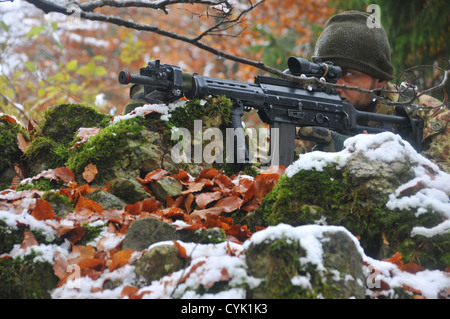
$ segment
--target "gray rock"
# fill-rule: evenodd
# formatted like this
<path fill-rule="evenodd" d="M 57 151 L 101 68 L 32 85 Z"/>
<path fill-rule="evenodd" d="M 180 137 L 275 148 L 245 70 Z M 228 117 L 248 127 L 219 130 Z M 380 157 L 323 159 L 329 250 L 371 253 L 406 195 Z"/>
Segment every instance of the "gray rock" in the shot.
<path fill-rule="evenodd" d="M 226 235 L 222 229 L 214 228 L 203 230 L 192 230 L 186 229 L 178 230 L 173 226 L 167 223 L 151 217 L 145 217 L 133 221 L 130 226 L 122 244 L 122 249 L 131 249 L 142 250 L 146 249 L 152 244 L 163 241 L 179 240 L 185 242 L 192 242 L 205 244 L 212 243 L 217 243 L 225 241 Z"/>
<path fill-rule="evenodd" d="M 362 256 L 347 232 L 341 231 L 325 232 L 322 237 L 318 237 L 323 251 L 321 264 L 314 263 L 307 255 L 308 247 L 302 246 L 302 242 L 288 236 L 281 238 L 275 238 L 256 244 L 250 244 L 246 252 L 247 274 L 264 280 L 257 288 L 249 290 L 247 298 L 261 298 L 265 299 L 280 298 L 331 298 L 335 299 L 358 298 L 365 298 L 365 292 Z M 296 228 L 296 232 L 302 232 L 301 228 Z"/>
<path fill-rule="evenodd" d="M 118 197 L 110 193 L 100 189 L 95 189 L 95 190 L 86 195 L 86 197 L 97 202 L 105 209 L 111 209 L 109 208 L 118 209 L 123 209 L 126 204 L 127 203 Z"/>
<path fill-rule="evenodd" d="M 178 256 L 178 248 L 173 245 L 158 245 L 147 252 L 143 254 L 143 256 L 134 263 L 137 279 L 136 286 L 144 286 L 149 285 L 152 281 L 157 280 L 168 274 L 182 269 L 185 265 L 185 260 Z"/>
<path fill-rule="evenodd" d="M 127 203 L 130 204 L 143 200 L 143 199 L 151 197 L 151 195 L 143 189 L 141 184 L 135 179 L 131 178 L 130 179 L 126 178 L 118 178 L 111 181 L 110 184 L 110 188 L 109 192 L 114 195 L 118 197 Z"/>
<path fill-rule="evenodd" d="M 174 198 L 180 195 L 182 191 L 183 186 L 182 185 L 178 180 L 172 177 L 163 177 L 162 179 L 155 181 L 151 183 L 150 187 L 154 195 L 158 198 L 163 201 L 165 201 L 167 196 Z"/>
<path fill-rule="evenodd" d="M 165 222 L 156 219 L 151 217 L 145 217 L 133 221 L 130 226 L 122 244 L 122 249 L 135 249 L 140 251 L 146 249 L 151 245 L 157 242 L 172 240 L 177 240 L 178 236 L 176 233 L 176 228 L 172 226 Z"/>

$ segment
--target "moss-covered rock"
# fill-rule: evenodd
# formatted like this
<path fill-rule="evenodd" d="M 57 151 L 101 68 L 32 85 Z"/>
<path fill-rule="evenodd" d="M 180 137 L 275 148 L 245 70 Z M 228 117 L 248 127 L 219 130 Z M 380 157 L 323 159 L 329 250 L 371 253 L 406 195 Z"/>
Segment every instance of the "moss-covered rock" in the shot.
<path fill-rule="evenodd" d="M 29 166 L 30 176 L 36 175 L 44 170 L 64 166 L 69 157 L 69 150 L 73 145 L 77 133 L 80 128 L 99 127 L 103 127 L 107 125 L 111 119 L 110 115 L 100 113 L 92 107 L 81 104 L 60 104 L 49 108 L 45 111 L 42 122 L 39 127 L 39 131 L 35 135 L 33 141 L 27 149 L 26 156 Z"/>
<path fill-rule="evenodd" d="M 14 168 L 14 163 L 18 163 L 23 157 L 23 152 L 18 148 L 17 137 L 19 133 L 22 133 L 25 139 L 29 139 L 29 135 L 23 127 L 13 119 L 5 115 L 0 115 L 0 186 L 0 190 L 9 188 L 13 179 L 16 175 Z"/>
<path fill-rule="evenodd" d="M 112 179 L 122 177 L 135 178 L 161 167 L 161 162 L 164 152 L 161 146 L 162 141 L 159 133 L 146 129 L 146 119 L 141 117 L 137 117 L 120 121 L 116 124 L 107 126 L 95 135 L 90 137 L 87 141 L 77 146 L 71 151 L 67 162 L 68 166 L 74 173 L 81 184 L 83 181 L 82 174 L 86 166 L 91 163 L 97 166 L 98 173 L 93 181 L 94 184 L 103 185 Z"/>
<path fill-rule="evenodd" d="M 96 126 L 100 127 L 104 127 L 108 124 L 111 117 L 110 115 L 99 112 L 93 107 L 81 104 L 58 104 L 47 109 L 44 114 L 43 121 L 39 126 L 42 135 L 51 139 L 59 143 L 65 144 L 73 142 L 74 134 L 82 127 L 87 128 Z"/>
<path fill-rule="evenodd" d="M 182 269 L 185 265 L 185 260 L 178 255 L 178 248 L 173 245 L 159 245 L 154 247 L 147 252 L 145 252 L 143 256 L 134 263 L 137 279 L 136 286 L 145 286 L 150 284 L 153 280 L 157 280 L 168 274 Z"/>
<path fill-rule="evenodd" d="M 432 228 L 439 226 L 446 213 L 431 204 L 426 208 L 396 206 L 387 202 L 395 202 L 396 198 L 407 200 L 408 194 L 398 190 L 415 178 L 423 179 L 415 175 L 424 176 L 438 176 L 438 172 L 430 169 L 428 162 L 392 135 L 386 135 L 386 143 L 393 151 L 382 149 L 382 144 L 378 143 L 377 137 L 373 137 L 375 142 L 370 145 L 370 139 L 365 147 L 365 153 L 351 145 L 348 149 L 334 155 L 332 161 L 325 156 L 317 163 L 310 164 L 319 158 L 319 154 L 313 154 L 306 158 L 309 162 L 300 160 L 296 165 L 304 167 L 293 174 L 282 176 L 273 191 L 264 198 L 262 206 L 255 214 L 263 217 L 268 225 L 283 223 L 294 225 L 319 224 L 343 226 L 358 237 L 367 255 L 380 259 L 389 257 L 399 250 L 406 262 L 413 262 L 430 269 L 443 269 L 449 265 L 448 257 L 450 233 L 439 234 L 434 236 L 414 235 L 414 230 L 418 227 Z M 409 192 L 416 192 L 421 188 L 426 188 L 422 182 L 412 183 Z M 443 207 L 448 196 L 438 189 L 441 195 Z M 378 158 L 368 156 L 369 151 L 377 154 Z M 420 203 L 422 197 L 418 196 L 413 202 Z"/>
<path fill-rule="evenodd" d="M 249 245 L 245 252 L 245 258 L 247 266 L 247 273 L 252 277 L 263 279 L 257 288 L 249 289 L 247 298 L 278 299 L 308 299 L 323 298 L 330 299 L 365 298 L 364 276 L 362 271 L 363 261 L 360 252 L 349 234 L 342 230 L 334 230 L 322 231 L 320 226 L 305 228 L 300 227 L 296 228 L 285 225 L 279 225 L 278 230 L 274 228 L 267 230 L 272 233 L 263 240 L 257 240 Z M 322 251 L 322 255 L 317 254 Z"/>
<path fill-rule="evenodd" d="M 22 257 L 14 258 L 6 258 L 0 259 L 0 282 L 2 283 L 0 286 L 0 299 L 45 299 L 50 298 L 50 291 L 55 288 L 59 280 L 55 275 L 53 269 L 53 265 L 46 261 L 40 260 L 35 252 Z"/>

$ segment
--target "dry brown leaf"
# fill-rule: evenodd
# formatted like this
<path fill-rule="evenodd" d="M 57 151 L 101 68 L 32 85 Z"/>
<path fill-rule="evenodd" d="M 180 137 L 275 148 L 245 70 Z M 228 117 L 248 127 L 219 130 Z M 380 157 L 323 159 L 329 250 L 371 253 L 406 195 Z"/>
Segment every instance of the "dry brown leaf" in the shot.
<path fill-rule="evenodd" d="M 221 195 L 221 192 L 219 191 L 215 191 L 217 192 L 212 192 L 200 193 L 195 196 L 195 201 L 199 208 L 204 209 L 205 209 L 208 204 L 216 200 L 220 199 Z"/>
<path fill-rule="evenodd" d="M 112 271 L 118 268 L 122 267 L 128 263 L 132 255 L 136 250 L 132 249 L 126 249 L 124 250 L 120 250 L 114 254 L 111 264 L 109 266 L 109 270 Z"/>
<path fill-rule="evenodd" d="M 31 142 L 26 140 L 24 135 L 23 134 L 19 132 L 17 135 L 17 143 L 18 147 L 21 151 L 25 153 L 28 146 L 29 146 Z"/>
<path fill-rule="evenodd" d="M 82 175 L 83 177 L 86 181 L 88 183 L 92 182 L 95 178 L 98 172 L 98 170 L 95 164 L 94 164 L 91 163 L 86 166 Z"/>
<path fill-rule="evenodd" d="M 89 246 L 76 245 L 72 247 L 72 250 L 68 257 L 68 262 L 72 264 L 77 264 L 82 260 L 88 258 L 94 258 L 95 254 L 95 249 L 94 247 L 89 245 Z"/>
<path fill-rule="evenodd" d="M 49 202 L 45 200 L 40 199 L 36 199 L 35 207 L 32 211 L 32 215 L 36 220 L 40 220 L 53 219 L 55 215 L 54 211 Z"/>
<path fill-rule="evenodd" d="M 21 244 L 20 248 L 23 249 L 25 249 L 31 246 L 39 245 L 35 237 L 31 231 L 24 231 L 24 237 Z"/>

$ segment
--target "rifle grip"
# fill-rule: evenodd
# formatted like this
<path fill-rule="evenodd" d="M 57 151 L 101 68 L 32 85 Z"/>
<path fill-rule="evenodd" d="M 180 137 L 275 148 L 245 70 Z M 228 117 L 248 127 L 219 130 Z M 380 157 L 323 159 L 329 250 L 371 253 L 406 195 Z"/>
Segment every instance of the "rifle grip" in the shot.
<path fill-rule="evenodd" d="M 270 138 L 271 160 L 271 165 L 281 165 L 287 167 L 294 162 L 295 156 L 295 147 L 296 125 L 294 124 L 276 121 L 270 125 Z"/>
<path fill-rule="evenodd" d="M 249 164 L 249 153 L 245 143 L 245 136 L 241 118 L 244 113 L 244 107 L 240 101 L 235 101 L 231 109 L 231 114 L 230 118 L 232 127 L 234 129 L 235 143 L 234 148 L 235 148 L 234 152 L 236 157 L 235 159 L 235 163 L 245 164 Z"/>

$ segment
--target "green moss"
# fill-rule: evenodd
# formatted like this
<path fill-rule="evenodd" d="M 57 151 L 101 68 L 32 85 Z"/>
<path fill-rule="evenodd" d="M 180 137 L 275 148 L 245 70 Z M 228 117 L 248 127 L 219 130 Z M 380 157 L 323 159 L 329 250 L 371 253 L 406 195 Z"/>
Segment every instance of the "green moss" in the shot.
<path fill-rule="evenodd" d="M 146 124 L 146 120 L 142 116 L 129 119 L 118 122 L 114 125 L 107 126 L 94 136 L 90 137 L 87 142 L 79 145 L 73 149 L 67 162 L 68 167 L 76 174 L 80 174 L 89 163 L 96 165 L 99 171 L 107 171 L 119 161 L 123 160 L 124 156 L 129 152 L 129 146 L 126 139 L 132 138 L 137 139 L 140 133 L 144 128 Z"/>
<path fill-rule="evenodd" d="M 67 196 L 62 195 L 57 191 L 47 191 L 43 194 L 42 199 L 48 201 L 52 207 L 54 211 L 56 216 L 64 217 L 70 212 L 74 210 L 74 206 L 75 206 Z"/>
<path fill-rule="evenodd" d="M 59 143 L 66 144 L 72 142 L 75 133 L 82 127 L 95 127 L 93 126 L 105 127 L 109 122 L 112 116 L 98 112 L 95 108 L 81 104 L 59 104 L 47 109 L 44 114 L 44 119 L 41 128 L 41 134 Z"/>
<path fill-rule="evenodd" d="M 246 260 L 249 275 L 264 279 L 258 287 L 248 290 L 247 298 L 282 299 L 317 299 L 319 295 L 325 298 L 333 298 L 336 288 L 332 285 L 326 283 L 323 276 L 318 272 L 315 265 L 309 263 L 304 265 L 300 264 L 300 258 L 305 256 L 305 252 L 298 242 L 283 238 L 251 246 L 246 252 Z M 296 276 L 302 276 L 308 279 L 314 289 L 293 285 L 291 279 Z"/>
<path fill-rule="evenodd" d="M 33 176 L 45 170 L 64 166 L 69 157 L 70 152 L 69 149 L 73 146 L 74 140 L 80 127 L 103 127 L 109 124 L 111 116 L 98 112 L 92 107 L 81 104 L 60 104 L 51 107 L 46 110 L 43 117 L 43 121 L 40 125 L 40 131 L 36 132 L 35 137 L 26 152 L 26 158 L 29 164 L 30 175 Z"/>
<path fill-rule="evenodd" d="M 63 187 L 63 183 L 55 180 L 51 180 L 46 178 L 41 178 L 36 180 L 25 182 L 27 183 L 20 184 L 16 189 L 17 191 L 30 190 L 35 189 L 39 191 L 49 191 L 55 189 L 59 189 Z"/>
<path fill-rule="evenodd" d="M 51 169 L 64 166 L 64 164 L 68 157 L 69 152 L 68 151 L 69 146 L 59 143 L 49 138 L 41 136 L 37 136 L 32 142 L 29 146 L 26 151 L 26 158 L 29 165 L 30 176 L 36 175 L 45 170 Z"/>
<path fill-rule="evenodd" d="M 206 103 L 202 105 L 202 101 L 197 99 L 189 100 L 183 107 L 179 107 L 172 111 L 168 126 L 169 128 L 176 127 L 182 127 L 187 129 L 192 132 L 194 128 L 194 120 L 203 120 L 203 126 L 207 128 L 213 127 L 224 128 L 224 125 L 228 124 L 230 118 L 232 102 L 226 98 L 221 96 L 219 97 L 209 97 L 205 98 Z"/>
<path fill-rule="evenodd" d="M 41 261 L 35 261 L 35 257 L 39 255 L 33 252 L 32 254 L 17 258 L 6 258 L 0 259 L 0 282 L 2 283 L 0 286 L 0 299 L 42 299 L 51 297 L 49 292 L 56 287 L 59 280 L 54 274 L 53 267 L 50 263 Z"/>
<path fill-rule="evenodd" d="M 29 138 L 27 133 L 20 125 L 13 123 L 8 122 L 0 117 L 0 143 L 1 147 L 0 166 L 0 172 L 1 172 L 8 167 L 12 166 L 13 162 L 14 162 L 20 159 L 22 155 L 22 151 L 18 148 L 17 141 L 17 137 L 18 133 L 22 133 L 27 138 Z"/>
<path fill-rule="evenodd" d="M 360 243 L 367 255 L 378 259 L 387 258 L 398 251 L 402 254 L 404 263 L 411 262 L 421 265 L 423 268 L 442 269 L 449 265 L 450 234 L 426 238 L 422 236 L 411 237 L 412 229 L 417 226 L 431 228 L 442 222 L 440 214 L 431 211 L 417 216 L 415 211 L 391 211 L 386 206 L 387 198 L 380 201 L 375 201 L 371 199 L 364 185 L 354 186 L 349 183 L 346 172 L 334 168 L 331 164 L 322 171 L 309 170 L 301 171 L 292 177 L 282 176 L 273 191 L 264 198 L 262 206 L 255 213 L 263 218 L 269 226 L 281 223 L 287 223 L 295 226 L 307 224 L 324 223 L 328 225 L 339 225 L 345 227 L 355 236 L 360 237 Z"/>
<path fill-rule="evenodd" d="M 313 223 L 320 218 L 322 214 L 339 219 L 343 217 L 337 215 L 337 210 L 341 210 L 342 203 L 348 202 L 348 187 L 340 182 L 344 178 L 341 171 L 335 169 L 331 165 L 321 172 L 313 171 L 302 171 L 290 178 L 284 175 L 280 177 L 280 179 L 274 190 L 264 198 L 260 209 L 269 225 L 275 225 L 282 222 L 288 223 L 294 226 Z"/>
<path fill-rule="evenodd" d="M 20 226 L 18 226 L 18 229 L 12 229 L 2 220 L 0 220 L 0 255 L 6 253 L 8 253 L 13 249 L 14 245 L 22 242 L 24 237 L 23 232 L 25 228 L 26 227 Z"/>
<path fill-rule="evenodd" d="M 83 223 L 82 226 L 86 232 L 85 233 L 83 237 L 79 243 L 76 244 L 81 245 L 86 245 L 97 238 L 105 227 L 105 224 L 98 225 L 96 226 L 91 226 L 93 225 L 87 223 Z"/>

